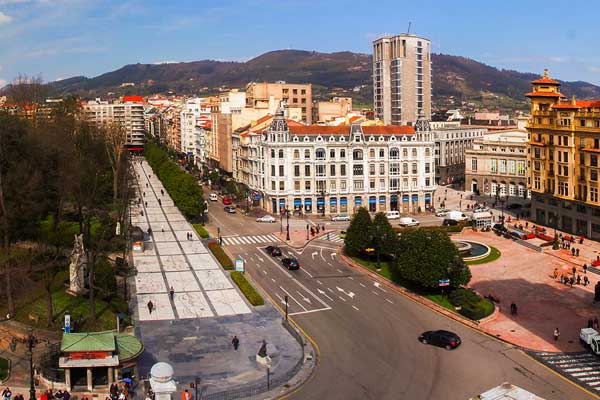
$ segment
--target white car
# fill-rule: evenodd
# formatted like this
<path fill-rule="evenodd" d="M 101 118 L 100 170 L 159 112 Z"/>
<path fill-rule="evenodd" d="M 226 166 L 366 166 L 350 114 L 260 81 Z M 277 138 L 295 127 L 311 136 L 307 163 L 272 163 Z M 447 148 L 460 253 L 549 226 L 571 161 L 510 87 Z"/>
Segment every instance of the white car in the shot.
<path fill-rule="evenodd" d="M 213 193 L 210 193 L 209 198 L 210 201 L 218 201 L 218 197 L 217 194 Z"/>
<path fill-rule="evenodd" d="M 419 221 L 415 220 L 414 218 L 408 217 L 404 217 L 399 219 L 399 225 L 404 227 L 417 226 L 419 225 Z"/>
<path fill-rule="evenodd" d="M 438 217 L 445 217 L 447 215 L 448 211 L 449 210 L 443 209 L 439 209 L 441 210 L 436 211 L 435 214 Z"/>
<path fill-rule="evenodd" d="M 389 211 L 386 213 L 386 217 L 388 220 L 395 219 L 399 219 L 400 217 L 400 212 L 398 211 Z"/>
<path fill-rule="evenodd" d="M 350 216 L 346 214 L 339 214 L 341 215 L 336 215 L 331 217 L 331 221 L 350 221 Z"/>
<path fill-rule="evenodd" d="M 256 222 L 261 222 L 272 223 L 276 222 L 276 218 L 273 217 L 273 216 L 266 214 L 268 215 L 265 215 L 256 219 Z"/>

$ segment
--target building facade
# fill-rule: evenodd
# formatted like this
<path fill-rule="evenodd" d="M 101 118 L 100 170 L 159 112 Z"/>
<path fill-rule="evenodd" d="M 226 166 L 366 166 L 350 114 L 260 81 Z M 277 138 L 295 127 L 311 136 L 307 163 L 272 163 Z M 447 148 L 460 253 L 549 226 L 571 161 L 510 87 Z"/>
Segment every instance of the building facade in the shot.
<path fill-rule="evenodd" d="M 413 125 L 422 112 L 429 121 L 431 116 L 432 71 L 431 67 L 430 40 L 409 34 L 404 34 L 393 36 L 386 36 L 373 41 L 373 75 L 374 107 L 375 117 L 382 120 L 385 125 Z"/>
<path fill-rule="evenodd" d="M 433 206 L 433 194 L 435 190 L 433 144 L 427 121 L 419 121 L 417 128 L 409 126 L 362 126 L 358 124 L 341 126 L 299 125 L 289 125 L 281 112 L 277 113 L 269 127 L 260 134 L 249 135 L 246 153 L 248 160 L 241 160 L 249 188 L 260 194 L 263 208 L 274 213 L 281 213 L 286 209 L 297 214 L 322 214 L 354 213 L 359 207 L 364 206 L 371 212 L 397 210 L 403 213 L 417 213 Z"/>
<path fill-rule="evenodd" d="M 276 83 L 262 82 L 251 82 L 246 87 L 246 107 L 257 109 L 268 109 L 270 104 L 275 100 L 276 107 L 282 101 L 286 102 L 287 106 L 291 108 L 299 108 L 301 112 L 301 121 L 307 124 L 312 124 L 312 109 L 313 105 L 312 96 L 312 84 L 291 84 L 281 81 Z"/>
<path fill-rule="evenodd" d="M 206 145 L 207 141 L 207 133 L 211 128 L 211 104 L 203 98 L 188 99 L 183 105 L 180 114 L 181 140 L 181 148 L 178 150 L 187 155 L 187 157 L 196 164 L 202 163 L 206 161 L 207 153 Z"/>
<path fill-rule="evenodd" d="M 83 107 L 84 115 L 89 122 L 97 126 L 104 126 L 110 124 L 117 124 L 122 128 L 126 136 L 126 146 L 130 147 L 143 147 L 145 142 L 145 137 L 146 129 L 143 99 L 139 96 L 125 96 L 122 102 L 114 102 L 112 103 L 98 99 L 84 103 Z"/>
<path fill-rule="evenodd" d="M 465 151 L 472 148 L 475 140 L 482 137 L 487 133 L 487 129 L 483 128 L 473 128 L 466 126 L 461 126 L 460 122 L 430 122 L 435 146 L 436 183 L 441 185 L 464 182 L 465 176 Z"/>
<path fill-rule="evenodd" d="M 586 236 L 596 240 L 600 239 L 600 205 L 598 177 L 600 169 L 598 161 L 600 153 L 600 100 L 563 100 L 564 96 L 560 92 L 560 83 L 550 78 L 547 69 L 540 79 L 532 81 L 533 91 L 525 95 L 531 99 L 531 119 L 527 129 L 529 133 L 529 182 L 532 193 L 532 216 L 536 222 L 568 232 Z"/>
<path fill-rule="evenodd" d="M 529 193 L 527 189 L 527 132 L 523 130 L 509 130 L 487 134 L 474 140 L 472 148 L 465 150 L 465 190 L 489 196 L 514 197 L 528 197 Z"/>

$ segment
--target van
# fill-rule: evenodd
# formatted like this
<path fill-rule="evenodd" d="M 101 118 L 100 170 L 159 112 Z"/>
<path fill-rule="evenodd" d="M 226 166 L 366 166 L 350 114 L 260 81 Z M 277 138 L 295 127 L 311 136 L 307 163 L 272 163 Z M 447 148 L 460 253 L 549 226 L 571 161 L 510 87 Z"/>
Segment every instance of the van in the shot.
<path fill-rule="evenodd" d="M 211 193 L 209 196 L 209 200 L 212 201 L 217 201 L 218 199 L 217 195 L 215 193 Z"/>
<path fill-rule="evenodd" d="M 451 219 L 457 221 L 463 221 L 468 219 L 468 218 L 465 214 L 460 211 L 450 211 L 446 214 L 445 218 L 447 219 Z"/>
<path fill-rule="evenodd" d="M 417 226 L 419 225 L 419 221 L 415 220 L 414 218 L 408 217 L 404 217 L 399 219 L 399 225 L 404 227 Z"/>
<path fill-rule="evenodd" d="M 394 219 L 398 219 L 400 218 L 400 214 L 399 211 L 389 211 L 385 213 L 388 220 Z"/>

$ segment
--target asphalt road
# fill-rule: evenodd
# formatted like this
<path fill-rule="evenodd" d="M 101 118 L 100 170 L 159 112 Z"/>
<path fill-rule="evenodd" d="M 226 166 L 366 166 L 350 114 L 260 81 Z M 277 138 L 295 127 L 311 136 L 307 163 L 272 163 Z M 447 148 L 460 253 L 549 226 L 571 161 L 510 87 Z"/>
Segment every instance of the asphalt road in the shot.
<path fill-rule="evenodd" d="M 288 296 L 288 313 L 319 346 L 320 358 L 314 375 L 300 390 L 292 395 L 292 399 L 423 399 L 464 400 L 508 380 L 546 399 L 596 399 L 542 366 L 514 347 L 489 337 L 438 314 L 424 306 L 379 285 L 367 276 L 338 260 L 336 243 L 318 239 L 314 241 L 300 253 L 281 245 L 284 254 L 298 257 L 302 269 L 290 272 L 281 266 L 280 259 L 271 257 L 262 250 L 270 243 L 252 243 L 226 246 L 229 252 L 246 260 L 247 273 L 257 282 L 277 305 L 284 309 L 284 297 Z M 224 213 L 221 202 L 214 202 L 209 205 L 211 225 L 220 226 L 222 236 L 263 236 L 280 230 L 280 224 L 258 224 L 252 218 Z M 461 336 L 463 343 L 458 349 L 451 351 L 421 344 L 417 339 L 423 331 L 447 328 Z M 348 223 L 335 223 L 328 227 L 344 227 Z M 290 222 L 304 226 L 306 221 Z"/>

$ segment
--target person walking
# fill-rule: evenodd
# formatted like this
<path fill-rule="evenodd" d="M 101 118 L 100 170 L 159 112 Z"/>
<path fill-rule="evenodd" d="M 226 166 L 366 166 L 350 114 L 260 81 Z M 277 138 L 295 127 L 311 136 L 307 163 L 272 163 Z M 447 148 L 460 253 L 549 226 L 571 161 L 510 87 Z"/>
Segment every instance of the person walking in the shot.
<path fill-rule="evenodd" d="M 555 279 L 556 280 L 558 276 L 558 268 L 555 267 L 554 271 L 553 272 L 553 279 Z"/>
<path fill-rule="evenodd" d="M 579 285 L 581 284 L 581 275 L 579 274 L 577 275 L 576 284 Z"/>
<path fill-rule="evenodd" d="M 575 282 L 575 280 L 573 276 L 569 278 L 570 287 L 572 288 Z"/>
<path fill-rule="evenodd" d="M 164 190 L 162 189 L 159 191 L 161 192 L 161 196 L 164 196 Z"/>
<path fill-rule="evenodd" d="M 235 334 L 231 342 L 233 346 L 234 350 L 238 351 L 240 341 L 239 340 Z"/>
<path fill-rule="evenodd" d="M 158 200 L 159 207 L 160 206 L 162 206 L 160 197 Z"/>
<path fill-rule="evenodd" d="M 555 328 L 553 335 L 554 336 L 554 340 L 555 342 L 558 341 L 560 334 L 560 332 L 558 328 Z"/>
<path fill-rule="evenodd" d="M 10 400 L 12 395 L 12 392 L 9 387 L 7 387 L 3 390 L 2 395 L 2 399 L 5 400 Z"/>
<path fill-rule="evenodd" d="M 584 263 L 583 268 L 582 266 L 584 274 L 585 276 L 587 273 L 587 264 Z"/>
<path fill-rule="evenodd" d="M 579 257 L 580 250 L 578 247 L 576 250 L 576 256 Z"/>
<path fill-rule="evenodd" d="M 191 400 L 192 396 L 190 392 L 186 389 L 181 394 L 181 400 Z"/>
<path fill-rule="evenodd" d="M 593 327 L 595 330 L 599 330 L 600 326 L 599 327 L 599 322 L 597 317 L 595 317 L 593 321 Z"/>
<path fill-rule="evenodd" d="M 572 267 L 572 271 L 573 277 L 576 273 L 576 271 L 577 271 L 575 266 Z"/>
<path fill-rule="evenodd" d="M 174 294 L 175 292 L 173 286 L 171 286 L 169 292 L 169 296 L 171 301 L 175 300 L 174 299 Z"/>
<path fill-rule="evenodd" d="M 149 314 L 153 314 L 152 313 L 154 309 L 154 305 L 150 299 L 147 304 L 147 309 L 148 307 Z"/>
<path fill-rule="evenodd" d="M 589 279 L 587 275 L 584 275 L 583 282 L 584 286 L 586 286 L 590 283 Z"/>

